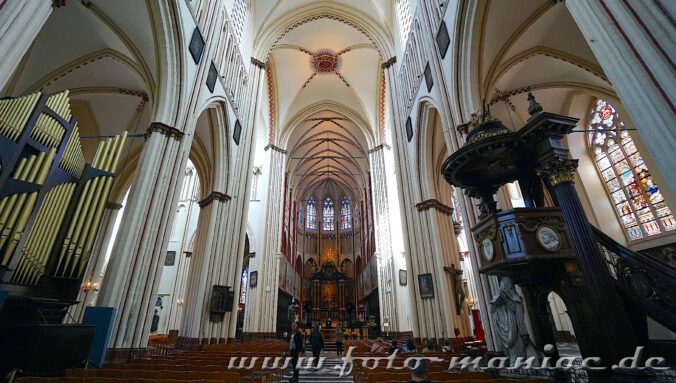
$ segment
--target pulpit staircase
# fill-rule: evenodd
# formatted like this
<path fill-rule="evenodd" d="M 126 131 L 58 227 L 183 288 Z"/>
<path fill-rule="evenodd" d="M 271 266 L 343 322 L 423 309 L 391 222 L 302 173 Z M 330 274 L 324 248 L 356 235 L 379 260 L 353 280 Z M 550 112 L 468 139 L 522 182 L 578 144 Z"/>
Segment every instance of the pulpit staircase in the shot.
<path fill-rule="evenodd" d="M 598 229 L 593 227 L 594 233 L 609 268 L 610 273 L 614 279 L 625 302 L 634 314 L 639 312 L 651 318 L 673 332 L 676 332 L 676 269 L 651 255 L 633 251 L 618 243 Z"/>

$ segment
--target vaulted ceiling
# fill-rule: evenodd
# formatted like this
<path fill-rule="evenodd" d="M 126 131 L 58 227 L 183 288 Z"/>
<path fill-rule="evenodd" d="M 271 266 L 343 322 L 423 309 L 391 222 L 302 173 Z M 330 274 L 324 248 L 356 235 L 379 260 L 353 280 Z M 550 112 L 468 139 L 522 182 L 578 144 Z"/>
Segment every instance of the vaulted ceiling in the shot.
<path fill-rule="evenodd" d="M 268 59 L 272 75 L 268 85 L 271 99 L 267 113 L 274 116 L 272 130 L 286 132 L 281 143 L 288 151 L 288 167 L 290 179 L 300 199 L 308 199 L 313 193 L 316 199 L 326 194 L 339 198 L 345 195 L 353 199 L 359 199 L 362 190 L 367 186 L 368 156 L 369 145 L 373 146 L 373 137 L 377 137 L 382 109 L 381 99 L 382 95 L 381 54 L 373 39 L 363 28 L 338 17 L 322 17 L 320 12 L 307 19 L 300 19 L 278 36 L 270 49 Z M 254 12 L 256 29 L 261 30 L 308 6 L 317 7 L 317 1 L 263 1 L 255 2 Z M 386 30 L 390 29 L 392 17 L 392 2 L 384 0 L 345 0 L 324 3 L 334 5 L 338 2 L 347 13 L 358 14 Z"/>
<path fill-rule="evenodd" d="M 289 142 L 294 144 L 288 151 L 289 174 L 292 178 L 292 183 L 300 190 L 299 198 L 306 201 L 311 195 L 317 199 L 330 196 L 337 200 L 345 195 L 354 200 L 359 199 L 360 194 L 367 185 L 366 173 L 368 169 L 368 148 L 364 145 L 366 139 L 361 129 L 346 117 L 330 111 L 323 111 L 307 117 L 300 124 L 293 132 Z"/>
<path fill-rule="evenodd" d="M 12 96 L 18 96 L 40 91 L 55 93 L 69 88 L 73 115 L 77 118 L 86 158 L 90 162 L 100 138 L 90 139 L 86 136 L 114 135 L 128 129 L 129 133 L 144 133 L 149 123 L 156 95 L 156 87 L 159 68 L 157 46 L 151 21 L 151 12 L 146 2 L 133 0 L 92 2 L 88 7 L 78 1 L 66 2 L 65 6 L 55 7 L 2 94 Z M 121 166 L 135 169 L 135 158 L 142 145 L 143 139 L 130 139 L 123 156 Z M 130 178 L 126 175 L 123 182 L 128 183 Z M 120 197 L 127 191 L 124 185 Z"/>
<path fill-rule="evenodd" d="M 493 104 L 490 112 L 508 125 L 516 129 L 524 124 L 528 118 L 526 92 L 531 89 L 546 111 L 567 114 L 572 98 L 582 95 L 606 97 L 615 95 L 613 89 L 585 39 L 564 3 L 553 3 L 547 0 L 533 0 L 521 3 L 519 7 L 515 7 L 508 1 L 485 1 L 481 10 L 477 78 L 482 98 Z"/>

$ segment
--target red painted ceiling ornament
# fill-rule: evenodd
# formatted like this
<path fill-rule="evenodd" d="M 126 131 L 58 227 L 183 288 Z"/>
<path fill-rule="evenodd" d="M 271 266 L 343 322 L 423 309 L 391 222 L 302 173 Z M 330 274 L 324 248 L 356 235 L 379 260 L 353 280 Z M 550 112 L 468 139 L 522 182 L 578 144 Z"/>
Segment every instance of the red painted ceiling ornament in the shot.
<path fill-rule="evenodd" d="M 325 48 L 313 52 L 305 48 L 300 47 L 299 50 L 304 53 L 308 54 L 310 57 L 310 62 L 309 62 L 312 73 L 302 86 L 304 88 L 318 75 L 322 75 L 335 74 L 347 87 L 351 87 L 349 83 L 339 72 L 342 62 L 341 54 L 351 51 L 349 47 L 338 52 Z"/>
<path fill-rule="evenodd" d="M 310 65 L 312 70 L 318 73 L 332 73 L 336 72 L 339 68 L 342 60 L 338 54 L 334 51 L 330 49 L 320 49 L 312 54 L 310 61 Z"/>

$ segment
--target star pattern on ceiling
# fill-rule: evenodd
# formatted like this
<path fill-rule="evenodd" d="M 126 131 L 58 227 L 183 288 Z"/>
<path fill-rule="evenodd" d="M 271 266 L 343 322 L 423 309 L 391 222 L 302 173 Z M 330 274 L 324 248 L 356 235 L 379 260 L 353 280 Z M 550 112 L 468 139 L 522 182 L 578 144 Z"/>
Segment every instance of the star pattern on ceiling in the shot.
<path fill-rule="evenodd" d="M 328 48 L 323 48 L 313 52 L 308 49 L 299 46 L 299 50 L 309 55 L 310 59 L 309 63 L 310 67 L 313 72 L 301 87 L 305 88 L 317 75 L 336 74 L 347 87 L 350 87 L 349 82 L 343 77 L 339 71 L 342 61 L 341 55 L 350 51 L 351 47 L 346 48 L 338 52 L 336 52 Z"/>

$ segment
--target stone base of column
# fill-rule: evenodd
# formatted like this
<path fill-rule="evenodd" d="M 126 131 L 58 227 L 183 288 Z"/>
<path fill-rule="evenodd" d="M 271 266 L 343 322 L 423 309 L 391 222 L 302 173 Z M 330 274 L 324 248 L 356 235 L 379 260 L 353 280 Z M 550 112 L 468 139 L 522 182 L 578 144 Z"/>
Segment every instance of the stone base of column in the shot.
<path fill-rule="evenodd" d="M 219 344 L 226 343 L 226 339 L 224 338 L 203 338 L 200 340 L 200 344 L 204 345 L 207 344 Z"/>
<path fill-rule="evenodd" d="M 272 339 L 276 339 L 278 335 L 274 332 L 246 332 L 242 334 L 242 341 L 255 340 Z"/>

